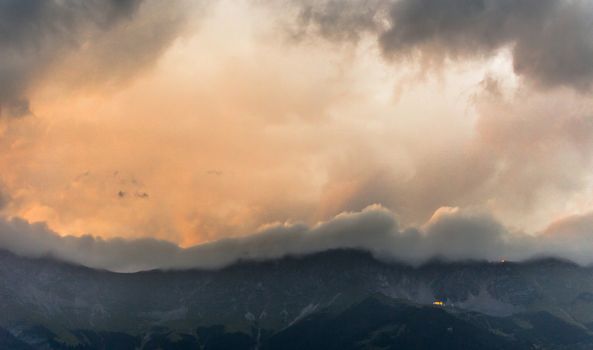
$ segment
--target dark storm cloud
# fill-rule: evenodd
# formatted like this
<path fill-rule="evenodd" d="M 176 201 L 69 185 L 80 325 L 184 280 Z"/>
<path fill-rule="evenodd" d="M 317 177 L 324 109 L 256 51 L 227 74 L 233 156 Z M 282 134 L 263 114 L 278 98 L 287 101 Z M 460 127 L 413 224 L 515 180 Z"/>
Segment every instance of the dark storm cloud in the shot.
<path fill-rule="evenodd" d="M 336 0 L 306 1 L 300 2 L 300 10 L 298 13 L 298 30 L 294 33 L 297 37 L 305 34 L 307 29 L 313 29 L 323 36 L 335 40 L 358 40 L 363 32 L 374 32 L 380 29 L 380 23 L 379 18 L 381 14 L 381 10 L 386 10 L 389 0 Z"/>
<path fill-rule="evenodd" d="M 86 67 L 84 62 L 79 62 L 69 70 L 86 69 L 83 79 L 95 80 L 111 78 L 113 74 L 122 76 L 154 59 L 156 54 L 172 39 L 181 22 L 183 12 L 178 0 L 164 4 L 146 0 L 91 0 L 87 1 L 67 0 L 2 0 L 0 6 L 0 114 L 6 116 L 22 116 L 30 113 L 27 95 L 29 90 L 49 71 L 69 55 L 81 51 L 86 53 L 85 59 L 92 61 Z M 150 12 L 159 10 L 166 4 L 166 10 L 161 18 L 155 19 L 147 16 Z M 145 25 L 142 30 L 134 29 L 133 24 L 140 22 Z"/>
<path fill-rule="evenodd" d="M 590 87 L 593 76 L 593 4 L 587 1 L 530 0 L 405 0 L 394 3 L 390 13 L 391 28 L 379 37 L 385 55 L 417 54 L 427 60 L 439 60 L 490 55 L 494 51 L 506 45 L 511 48 L 515 72 L 545 86 L 565 85 L 583 89 Z"/>
<path fill-rule="evenodd" d="M 169 242 L 153 239 L 104 239 L 87 235 L 82 237 L 60 236 L 42 224 L 32 224 L 20 219 L 0 220 L 0 248 L 28 257 L 52 256 L 59 259 L 98 268 L 104 268 L 117 271 L 133 271 L 158 268 L 167 269 L 192 268 L 219 268 L 244 259 L 261 260 L 272 259 L 290 255 L 300 255 L 342 248 L 365 249 L 381 259 L 402 261 L 414 264 L 421 263 L 435 257 L 451 260 L 472 259 L 497 260 L 501 258 L 520 260 L 540 255 L 550 255 L 571 259 L 584 264 L 593 263 L 590 253 L 593 247 L 587 237 L 590 233 L 580 222 L 581 218 L 571 219 L 556 230 L 553 225 L 542 235 L 538 237 L 512 232 L 488 215 L 463 211 L 453 208 L 442 208 L 422 227 L 401 229 L 392 212 L 378 206 L 371 206 L 360 212 L 345 213 L 311 227 L 301 224 L 270 226 L 253 235 L 237 238 L 230 238 L 188 248 L 181 248 Z M 569 229 L 573 233 L 568 240 L 561 233 Z M 590 222 L 590 216 L 584 216 L 583 220 Z"/>
<path fill-rule="evenodd" d="M 567 86 L 581 90 L 589 89 L 593 80 L 593 3 L 585 0 L 414 0 L 384 1 L 321 1 L 296 1 L 301 10 L 298 22 L 302 27 L 331 40 L 353 40 L 365 33 L 371 33 L 376 36 L 383 54 L 389 59 L 403 59 L 418 60 L 428 65 L 439 65 L 448 60 L 457 60 L 487 57 L 503 47 L 510 48 L 515 72 L 541 87 Z"/>

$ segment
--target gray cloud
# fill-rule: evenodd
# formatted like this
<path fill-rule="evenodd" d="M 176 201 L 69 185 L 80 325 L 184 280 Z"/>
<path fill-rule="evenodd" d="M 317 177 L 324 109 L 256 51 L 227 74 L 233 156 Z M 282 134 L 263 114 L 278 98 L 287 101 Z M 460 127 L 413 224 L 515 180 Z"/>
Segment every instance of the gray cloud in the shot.
<path fill-rule="evenodd" d="M 593 81 L 593 2 L 582 0 L 437 0 L 355 1 L 340 2 L 328 0 L 296 2 L 301 9 L 297 22 L 304 31 L 325 37 L 331 40 L 356 40 L 366 32 L 376 36 L 385 57 L 399 59 L 418 59 L 426 65 L 439 65 L 448 60 L 472 59 L 486 57 L 505 47 L 511 50 L 515 72 L 541 87 L 567 86 L 581 90 L 589 89 Z"/>
<path fill-rule="evenodd" d="M 172 40 L 183 22 L 185 12 L 179 0 L 165 3 L 148 0 L 95 0 L 87 1 L 65 0 L 8 0 L 0 2 L 0 83 L 0 115 L 9 116 L 22 116 L 30 113 L 27 94 L 32 87 L 55 66 L 74 55 L 80 56 L 75 65 L 69 67 L 69 71 L 77 71 L 80 76 L 73 78 L 85 82 L 115 79 L 125 77 L 155 59 L 165 45 Z M 149 16 L 154 12 L 159 12 L 162 16 Z"/>
<path fill-rule="evenodd" d="M 298 38 L 312 31 L 332 40 L 358 40 L 363 33 L 370 32 L 377 32 L 380 28 L 380 20 L 382 12 L 387 11 L 390 0 L 314 0 L 310 1 L 304 0 L 299 2 L 300 9 L 298 12 L 296 29 L 293 34 Z"/>
<path fill-rule="evenodd" d="M 370 251 L 379 258 L 399 260 L 415 264 L 437 257 L 453 260 L 466 259 L 478 259 L 497 260 L 501 258 L 519 260 L 541 255 L 552 255 L 571 259 L 584 264 L 592 263 L 593 243 L 588 239 L 590 233 L 587 225 L 582 225 L 579 218 L 570 220 L 559 228 L 553 225 L 538 237 L 510 231 L 488 215 L 449 208 L 442 208 L 422 227 L 401 229 L 391 211 L 375 205 L 358 212 L 341 214 L 328 221 L 309 227 L 303 224 L 280 225 L 270 226 L 255 234 L 245 237 L 225 239 L 184 249 L 168 242 L 152 239 L 105 239 L 89 236 L 60 236 L 40 223 L 32 224 L 18 218 L 0 221 L 0 247 L 21 255 L 32 257 L 49 256 L 93 267 L 121 271 L 133 271 L 157 268 L 220 268 L 242 259 L 266 260 L 291 255 L 300 255 L 341 248 L 356 248 Z M 568 242 L 561 233 L 571 227 L 572 237 Z M 591 215 L 582 218 L 590 223 Z M 578 248 L 573 243 L 578 241 Z"/>
<path fill-rule="evenodd" d="M 485 56 L 504 46 L 511 47 L 515 72 L 543 86 L 557 86 L 564 85 L 582 89 L 590 88 L 593 76 L 593 4 L 587 1 L 525 0 L 403 0 L 395 3 L 391 10 L 391 29 L 381 34 L 380 42 L 386 55 L 417 54 L 424 59 L 454 59 L 472 56 Z"/>

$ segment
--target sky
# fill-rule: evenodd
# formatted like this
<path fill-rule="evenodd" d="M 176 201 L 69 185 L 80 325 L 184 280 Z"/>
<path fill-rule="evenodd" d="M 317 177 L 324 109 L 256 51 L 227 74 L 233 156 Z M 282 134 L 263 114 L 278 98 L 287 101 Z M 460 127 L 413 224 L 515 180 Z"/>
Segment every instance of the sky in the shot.
<path fill-rule="evenodd" d="M 449 258 L 522 259 L 544 254 L 557 255 L 586 264 L 593 263 L 593 90 L 593 3 L 586 0 L 225 0 L 206 1 L 110 0 L 5 0 L 0 7 L 0 247 L 29 256 L 51 255 L 90 266 L 125 271 L 153 268 L 219 267 L 242 258 L 270 258 L 340 248 L 365 248 L 379 255 L 417 263 L 438 255 Z"/>

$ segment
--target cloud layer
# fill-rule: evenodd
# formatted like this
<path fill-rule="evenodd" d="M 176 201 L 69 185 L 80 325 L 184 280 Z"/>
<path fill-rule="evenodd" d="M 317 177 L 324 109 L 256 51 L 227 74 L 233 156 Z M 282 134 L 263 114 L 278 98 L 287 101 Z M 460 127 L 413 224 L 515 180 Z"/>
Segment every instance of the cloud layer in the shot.
<path fill-rule="evenodd" d="M 28 257 L 51 256 L 62 260 L 92 267 L 126 272 L 150 269 L 220 268 L 241 260 L 266 260 L 289 256 L 296 256 L 342 248 L 367 250 L 379 258 L 418 264 L 433 258 L 439 258 L 453 261 L 471 259 L 496 261 L 500 259 L 521 260 L 539 256 L 554 256 L 573 260 L 583 264 L 593 264 L 593 258 L 589 253 L 593 248 L 590 227 L 592 215 L 567 218 L 551 225 L 544 233 L 537 237 L 510 231 L 488 215 L 463 211 L 456 208 L 440 208 L 426 224 L 417 228 L 400 228 L 394 214 L 382 207 L 375 205 L 358 212 L 342 213 L 332 219 L 310 227 L 303 224 L 271 225 L 248 237 L 226 239 L 187 248 L 182 248 L 169 242 L 152 239 L 105 239 L 89 236 L 76 237 L 68 236 L 61 237 L 41 223 L 32 224 L 20 219 L 0 221 L 0 248 Z"/>

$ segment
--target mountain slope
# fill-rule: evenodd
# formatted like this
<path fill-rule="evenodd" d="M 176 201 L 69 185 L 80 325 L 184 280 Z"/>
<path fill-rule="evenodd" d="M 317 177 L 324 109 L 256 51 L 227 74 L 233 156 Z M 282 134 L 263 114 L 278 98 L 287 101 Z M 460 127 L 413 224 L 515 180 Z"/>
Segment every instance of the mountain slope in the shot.
<path fill-rule="evenodd" d="M 335 316 L 323 313 L 312 315 L 300 323 L 278 333 L 271 337 L 268 345 L 270 349 L 367 349 L 489 349 L 530 349 L 528 344 L 491 332 L 456 316 L 438 307 L 425 307 L 385 300 L 375 297 L 370 297 Z"/>

